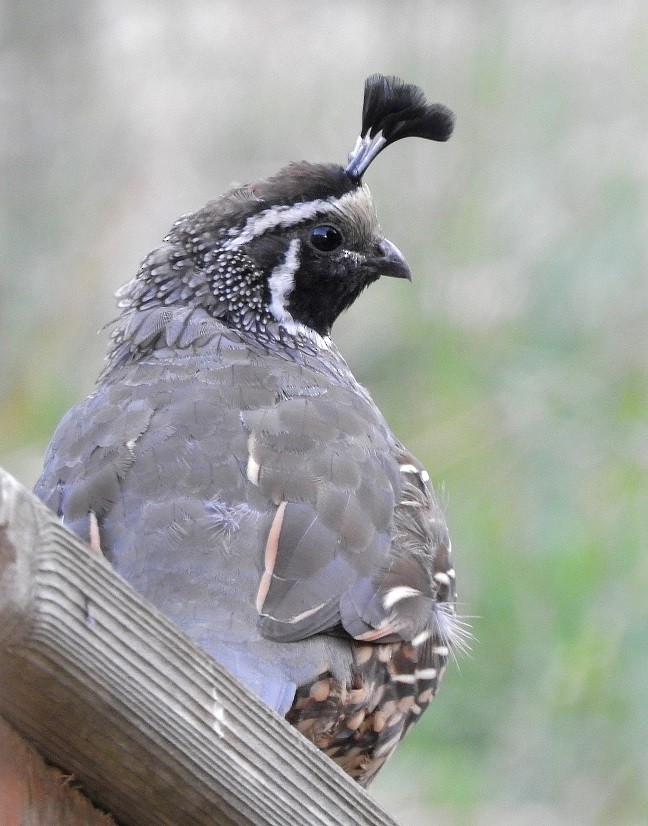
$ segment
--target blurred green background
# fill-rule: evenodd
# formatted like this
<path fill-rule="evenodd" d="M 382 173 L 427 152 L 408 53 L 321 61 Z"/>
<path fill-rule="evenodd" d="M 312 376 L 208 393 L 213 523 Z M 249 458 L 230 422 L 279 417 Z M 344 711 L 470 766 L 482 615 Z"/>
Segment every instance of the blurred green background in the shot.
<path fill-rule="evenodd" d="M 4 0 L 0 7 L 0 463 L 29 486 L 37 479 L 45 445 L 64 410 L 91 391 L 108 341 L 103 325 L 116 315 L 112 296 L 180 214 L 195 209 L 230 185 L 268 175 L 291 159 L 344 161 L 358 133 L 364 77 L 375 71 L 398 74 L 456 110 L 457 131 L 447 146 L 408 140 L 382 154 L 367 175 L 386 235 L 406 253 L 415 274 L 413 284 L 379 282 L 338 322 L 336 341 L 399 435 L 424 462 L 444 500 L 454 542 L 462 613 L 473 617 L 473 653 L 450 668 L 439 696 L 372 789 L 404 826 L 419 824 L 485 824 L 640 823 L 648 821 L 648 285 L 646 276 L 648 164 L 648 7 L 644 0 L 564 2 L 438 0 L 434 2 L 227 2 L 192 0 L 61 2 Z"/>

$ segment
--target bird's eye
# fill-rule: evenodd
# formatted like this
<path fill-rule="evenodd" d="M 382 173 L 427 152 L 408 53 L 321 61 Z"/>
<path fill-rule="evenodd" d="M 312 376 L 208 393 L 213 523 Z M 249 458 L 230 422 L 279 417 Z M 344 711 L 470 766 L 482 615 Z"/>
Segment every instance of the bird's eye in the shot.
<path fill-rule="evenodd" d="M 310 242 L 313 247 L 319 251 L 324 252 L 331 252 L 338 248 L 343 243 L 343 238 L 341 232 L 335 227 L 331 225 L 318 225 L 310 232 Z"/>

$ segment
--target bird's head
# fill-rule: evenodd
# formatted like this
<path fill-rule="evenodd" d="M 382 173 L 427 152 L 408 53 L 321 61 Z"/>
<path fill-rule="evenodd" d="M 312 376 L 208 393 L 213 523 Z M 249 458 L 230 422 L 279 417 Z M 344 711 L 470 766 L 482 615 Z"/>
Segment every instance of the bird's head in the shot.
<path fill-rule="evenodd" d="M 374 75 L 366 81 L 361 133 L 345 167 L 332 164 L 293 163 L 268 179 L 236 188 L 197 211 L 179 219 L 162 245 L 145 259 L 136 279 L 118 293 L 125 315 L 156 307 L 198 306 L 231 327 L 261 339 L 297 340 L 302 336 L 327 336 L 337 316 L 350 306 L 364 288 L 383 275 L 410 279 L 409 267 L 397 247 L 382 236 L 370 192 L 361 178 L 380 150 L 403 137 L 415 136 L 445 142 L 453 130 L 453 114 L 441 104 L 427 104 L 421 89 L 392 77 Z"/>

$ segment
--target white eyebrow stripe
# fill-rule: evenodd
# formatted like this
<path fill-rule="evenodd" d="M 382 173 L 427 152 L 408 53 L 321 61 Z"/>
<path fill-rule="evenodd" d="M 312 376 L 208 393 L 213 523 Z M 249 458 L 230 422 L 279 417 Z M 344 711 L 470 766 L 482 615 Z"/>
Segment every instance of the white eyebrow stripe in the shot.
<path fill-rule="evenodd" d="M 349 202 L 366 195 L 362 189 L 355 189 L 341 196 L 288 205 L 281 205 L 269 208 L 248 218 L 242 230 L 223 244 L 223 249 L 230 250 L 235 249 L 270 230 L 279 227 L 289 227 L 311 218 L 320 213 L 332 212 L 346 207 Z"/>

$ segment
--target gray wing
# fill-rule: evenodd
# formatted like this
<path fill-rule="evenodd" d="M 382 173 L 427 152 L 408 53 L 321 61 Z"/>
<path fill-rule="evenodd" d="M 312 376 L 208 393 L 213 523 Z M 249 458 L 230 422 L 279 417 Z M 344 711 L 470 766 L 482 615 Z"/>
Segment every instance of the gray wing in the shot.
<path fill-rule="evenodd" d="M 248 435 L 247 476 L 277 507 L 264 547 L 264 569 L 256 599 L 261 631 L 270 639 L 292 642 L 317 633 L 342 630 L 359 641 L 413 640 L 433 624 L 438 601 L 452 601 L 454 584 L 446 581 L 445 571 L 450 570 L 449 543 L 445 523 L 423 468 L 394 439 L 374 404 L 363 395 L 340 386 L 329 386 L 319 394 L 287 398 L 265 408 L 246 411 L 241 418 Z"/>
<path fill-rule="evenodd" d="M 447 567 L 447 534 L 435 501 L 418 465 L 394 440 L 374 405 L 351 385 L 338 384 L 306 366 L 258 356 L 248 349 L 224 340 L 205 358 L 179 358 L 177 350 L 156 351 L 156 358 L 111 373 L 96 392 L 64 417 L 50 446 L 36 492 L 82 539 L 90 540 L 94 520 L 99 530 L 102 551 L 128 581 L 174 620 L 275 709 L 285 713 L 297 687 L 328 668 L 339 673 L 351 667 L 348 636 L 369 641 L 413 638 L 431 624 L 440 589 L 434 573 Z M 280 644 L 289 640 L 302 640 L 299 650 Z"/>
<path fill-rule="evenodd" d="M 122 483 L 135 458 L 133 447 L 148 427 L 154 411 L 150 402 L 145 399 L 134 400 L 127 395 L 115 393 L 112 388 L 103 388 L 69 411 L 59 425 L 45 456 L 44 470 L 34 489 L 35 494 L 48 505 L 70 529 L 87 542 L 91 541 L 91 515 L 101 518 L 118 502 Z"/>

